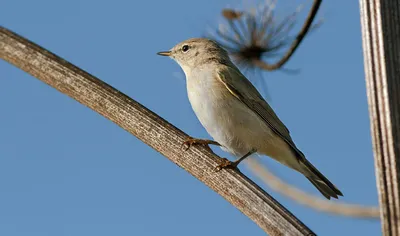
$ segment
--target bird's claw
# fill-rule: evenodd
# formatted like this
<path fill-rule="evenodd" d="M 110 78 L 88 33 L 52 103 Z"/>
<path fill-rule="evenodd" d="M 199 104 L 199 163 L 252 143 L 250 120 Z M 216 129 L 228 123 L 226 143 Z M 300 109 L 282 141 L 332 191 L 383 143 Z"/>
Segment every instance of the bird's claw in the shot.
<path fill-rule="evenodd" d="M 226 158 L 221 158 L 218 160 L 219 164 L 220 165 L 216 166 L 216 170 L 217 172 L 221 170 L 222 169 L 228 168 L 232 169 L 236 169 L 237 167 L 237 163 L 231 161 Z"/>
<path fill-rule="evenodd" d="M 211 150 L 211 148 L 207 145 L 212 144 L 214 144 L 214 141 L 209 140 L 199 139 L 191 138 L 191 137 L 182 143 L 182 147 L 185 146 L 185 151 L 186 151 L 192 146 L 197 145 L 201 145 L 208 149 L 210 152 Z"/>

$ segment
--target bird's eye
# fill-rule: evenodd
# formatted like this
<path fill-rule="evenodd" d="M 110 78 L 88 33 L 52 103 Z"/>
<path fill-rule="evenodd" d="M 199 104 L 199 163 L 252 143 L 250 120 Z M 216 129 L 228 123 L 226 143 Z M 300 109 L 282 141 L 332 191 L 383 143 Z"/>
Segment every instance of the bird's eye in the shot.
<path fill-rule="evenodd" d="M 188 45 L 184 45 L 182 48 L 183 53 L 184 52 L 187 52 L 189 50 L 189 46 Z"/>

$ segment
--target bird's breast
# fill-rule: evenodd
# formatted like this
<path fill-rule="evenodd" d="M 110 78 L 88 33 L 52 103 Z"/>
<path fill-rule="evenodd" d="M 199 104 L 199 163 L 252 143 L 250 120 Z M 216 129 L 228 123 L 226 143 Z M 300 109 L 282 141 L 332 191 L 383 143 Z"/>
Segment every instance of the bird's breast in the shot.
<path fill-rule="evenodd" d="M 212 135 L 218 130 L 217 126 L 225 125 L 225 120 L 231 111 L 228 108 L 229 104 L 231 103 L 234 98 L 220 81 L 206 74 L 205 76 L 188 80 L 187 85 L 188 98 L 195 113 L 198 118 L 207 131 Z"/>
<path fill-rule="evenodd" d="M 244 104 L 229 92 L 225 85 L 215 77 L 209 76 L 206 74 L 202 74 L 202 77 L 196 77 L 192 75 L 187 81 L 187 87 L 189 100 L 196 115 L 201 123 L 213 139 L 223 145 L 227 150 L 236 155 L 241 155 L 247 153 L 250 149 L 255 148 L 261 145 L 260 141 L 265 140 L 266 137 L 271 135 L 271 131 L 259 117 Z"/>

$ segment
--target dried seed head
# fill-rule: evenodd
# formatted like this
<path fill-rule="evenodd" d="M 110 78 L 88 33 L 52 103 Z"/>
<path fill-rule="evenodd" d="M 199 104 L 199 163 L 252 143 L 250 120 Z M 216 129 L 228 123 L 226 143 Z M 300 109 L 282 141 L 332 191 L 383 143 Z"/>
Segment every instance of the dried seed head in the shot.
<path fill-rule="evenodd" d="M 225 19 L 230 20 L 235 20 L 241 18 L 241 17 L 243 14 L 242 12 L 233 10 L 234 9 L 223 9 L 222 14 Z"/>
<path fill-rule="evenodd" d="M 215 33 L 211 38 L 216 41 L 228 51 L 231 57 L 238 66 L 245 70 L 245 72 L 250 71 L 256 74 L 260 75 L 262 70 L 259 68 L 260 62 L 264 62 L 268 59 L 278 59 L 284 55 L 283 50 L 292 42 L 295 37 L 289 35 L 297 22 L 297 17 L 301 8 L 296 9 L 293 13 L 279 20 L 276 19 L 275 12 L 276 1 L 266 1 L 261 4 L 243 11 L 228 9 L 222 10 L 222 15 L 226 23 L 219 26 Z M 263 79 L 262 83 L 266 83 Z"/>
<path fill-rule="evenodd" d="M 265 59 L 265 58 L 279 56 L 279 50 L 286 46 L 292 38 L 289 36 L 289 32 L 296 22 L 297 11 L 294 13 L 284 18 L 281 22 L 277 22 L 274 16 L 274 10 L 275 4 L 267 4 L 267 3 L 257 8 L 252 8 L 247 11 L 240 11 L 229 9 L 224 9 L 222 12 L 223 17 L 227 20 L 227 25 L 221 26 L 216 31 L 217 37 L 213 39 L 220 43 L 224 47 L 225 47 L 239 66 L 247 68 L 255 68 L 256 66 L 253 62 Z"/>

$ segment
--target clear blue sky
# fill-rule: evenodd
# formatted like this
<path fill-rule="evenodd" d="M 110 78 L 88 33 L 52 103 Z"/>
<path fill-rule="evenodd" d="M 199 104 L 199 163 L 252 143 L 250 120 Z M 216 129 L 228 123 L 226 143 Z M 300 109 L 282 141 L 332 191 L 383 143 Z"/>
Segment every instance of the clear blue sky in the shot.
<path fill-rule="evenodd" d="M 116 125 L 101 116 L 4 61 L 0 61 L 0 234 L 9 236 L 82 235 L 225 235 L 236 236 L 264 234 L 252 221 L 196 179 Z M 178 66 L 171 60 L 157 56 L 155 52 L 168 49 L 181 40 L 203 35 L 208 27 L 221 21 L 219 15 L 221 8 L 229 6 L 242 7 L 243 0 L 205 1 L 108 1 L 0 0 L 0 24 L 28 38 L 110 84 L 135 99 L 192 136 L 205 138 L 209 137 L 196 118 L 188 102 L 183 74 Z M 264 74 L 274 109 L 289 128 L 296 143 L 313 163 L 341 189 L 345 196 L 343 201 L 368 205 L 378 205 L 375 181 L 363 67 L 358 1 L 339 0 L 323 2 L 319 16 L 326 22 L 307 39 L 287 65 L 291 69 L 301 68 L 301 73 L 294 75 L 277 72 Z M 364 220 L 328 215 L 299 205 L 261 185 L 319 235 L 380 235 L 380 223 L 376 220 Z M 318 194 L 307 180 L 283 166 L 267 161 L 276 174 L 305 191 Z M 302 1 L 282 1 L 278 8 L 287 13 Z M 228 155 L 217 149 L 220 155 Z"/>

